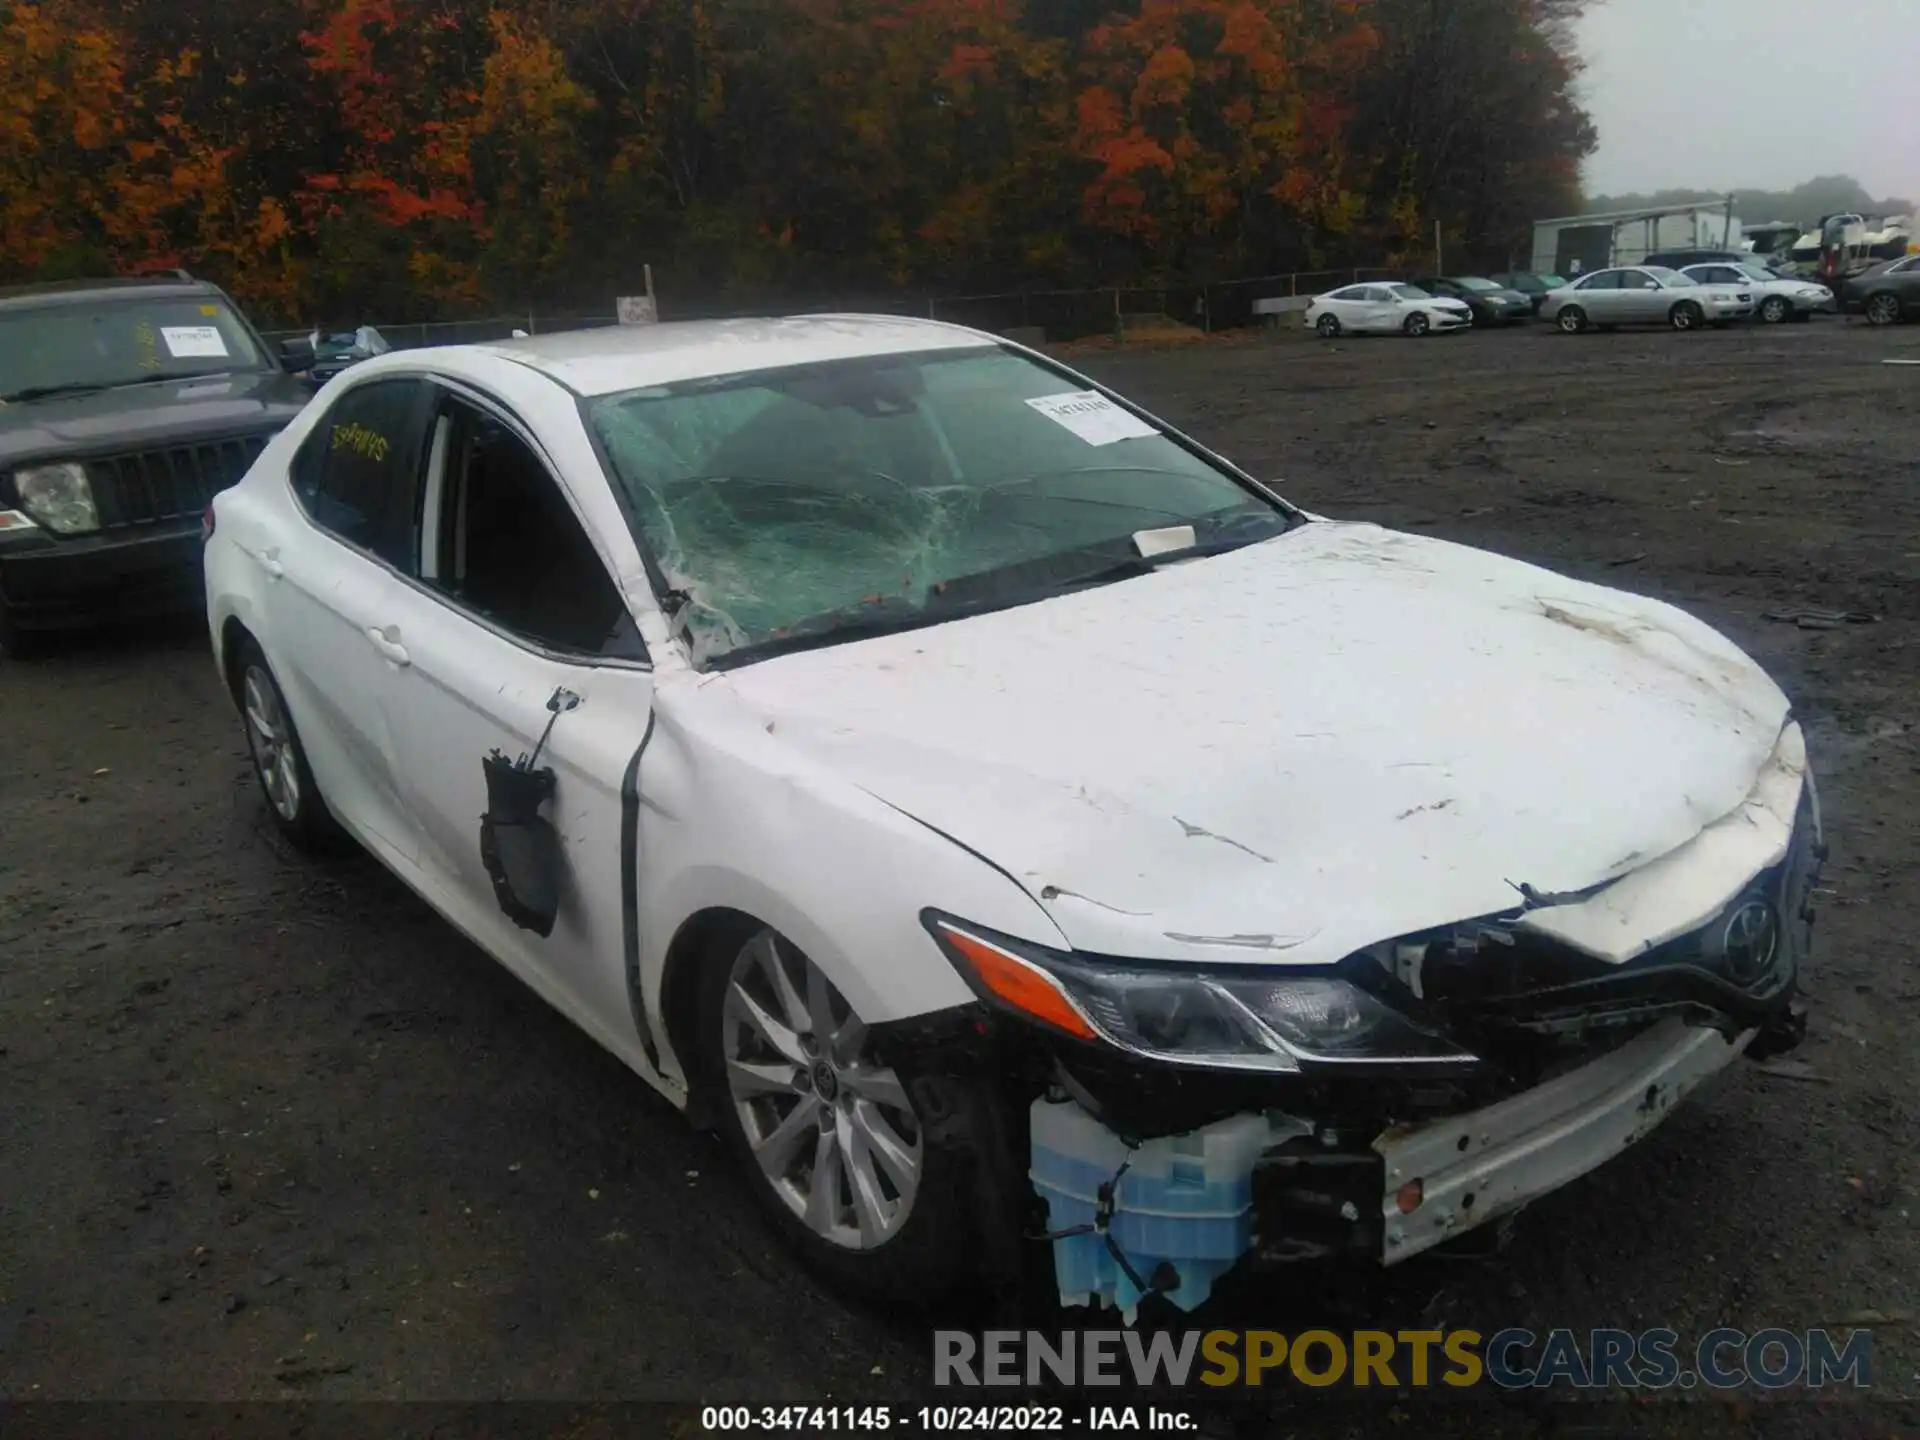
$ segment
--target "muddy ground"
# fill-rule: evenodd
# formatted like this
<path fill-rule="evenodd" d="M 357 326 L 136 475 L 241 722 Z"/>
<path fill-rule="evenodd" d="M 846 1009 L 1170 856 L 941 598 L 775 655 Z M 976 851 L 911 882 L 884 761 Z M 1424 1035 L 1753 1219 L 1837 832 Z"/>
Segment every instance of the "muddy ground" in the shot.
<path fill-rule="evenodd" d="M 192 623 L 115 632 L 0 671 L 0 1397 L 81 1399 L 901 1400 L 926 1395 L 930 1348 L 923 1328 L 846 1306 L 788 1263 L 708 1140 L 363 857 L 300 861 L 271 832 L 200 635 Z M 1575 1327 L 1876 1325 L 1878 1391 L 1920 1395 L 1920 973 L 1912 963 L 1920 896 L 1920 367 L 1920 327 L 1882 333 L 1834 321 L 1768 331 L 1563 337 L 1543 331 L 1322 343 L 1283 334 L 1079 360 L 1311 508 L 1478 544 L 1692 607 L 1770 665 L 1807 719 L 1834 847 L 1811 974 L 1811 1033 L 1792 1079 L 1741 1066 L 1635 1150 L 1524 1214 L 1508 1250 L 1490 1261 L 1416 1261 L 1353 1307 L 1322 1282 L 1276 1285 L 1226 1323 Z M 1553 1405 L 1533 1412 L 1478 1394 L 1428 1414 L 1378 1395 L 1354 1426 L 1485 1434 L 1551 1425 L 1691 1433 L 1756 1423 L 1894 1434 L 1920 1417 L 1891 1404 L 1829 1408 Z M 1214 1418 L 1212 1430 L 1281 1434 L 1301 1422 L 1270 1397 Z M 1873 621 L 1812 630 L 1766 616 L 1803 606 L 1860 611 Z"/>

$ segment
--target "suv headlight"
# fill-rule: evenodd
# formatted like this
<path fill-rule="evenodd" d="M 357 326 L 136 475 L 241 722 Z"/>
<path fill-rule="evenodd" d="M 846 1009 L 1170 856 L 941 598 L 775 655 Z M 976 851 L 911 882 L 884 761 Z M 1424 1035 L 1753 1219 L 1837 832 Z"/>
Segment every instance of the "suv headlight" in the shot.
<path fill-rule="evenodd" d="M 48 529 L 59 534 L 79 534 L 100 529 L 98 515 L 85 467 L 73 461 L 17 469 L 13 475 L 14 487 L 23 508 Z"/>
<path fill-rule="evenodd" d="M 1252 1071 L 1293 1072 L 1319 1067 L 1416 1064 L 1472 1065 L 1478 1057 L 1423 1027 L 1337 975 L 1294 973 L 1270 967 L 1207 971 L 1169 965 L 1122 964 L 1068 954 L 1020 941 L 929 911 L 921 917 L 942 950 L 978 995 L 990 1003 L 1083 1041 L 1103 1041 L 1139 1057 L 1177 1064 Z"/>

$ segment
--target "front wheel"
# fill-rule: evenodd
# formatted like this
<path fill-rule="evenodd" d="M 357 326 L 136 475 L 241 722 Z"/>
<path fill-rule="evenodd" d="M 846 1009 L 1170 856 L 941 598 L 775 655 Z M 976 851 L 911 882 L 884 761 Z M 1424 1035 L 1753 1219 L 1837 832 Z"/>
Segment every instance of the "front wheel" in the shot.
<path fill-rule="evenodd" d="M 1415 337 L 1425 336 L 1430 331 L 1430 321 L 1424 313 L 1416 312 L 1407 318 L 1402 329 L 1408 336 Z"/>
<path fill-rule="evenodd" d="M 1669 323 L 1675 331 L 1690 331 L 1698 328 L 1705 318 L 1699 305 L 1691 301 L 1683 301 L 1673 307 L 1669 315 Z"/>
<path fill-rule="evenodd" d="M 1316 326 L 1317 332 L 1322 338 L 1329 339 L 1337 338 L 1341 332 L 1341 323 L 1335 315 L 1329 313 L 1321 315 Z"/>
<path fill-rule="evenodd" d="M 1559 311 L 1556 318 L 1556 324 L 1564 334 L 1579 334 L 1587 328 L 1587 316 L 1581 308 L 1575 305 L 1568 305 Z"/>
<path fill-rule="evenodd" d="M 865 1020 L 811 960 L 777 931 L 765 927 L 734 935 L 710 960 L 703 975 L 701 1055 L 723 1135 L 760 1204 L 807 1264 L 847 1288 L 891 1303 L 927 1305 L 956 1289 L 968 1267 L 969 1233 L 966 1163 L 927 1131 L 902 1076 L 875 1056 Z"/>
<path fill-rule="evenodd" d="M 1897 323 L 1901 317 L 1901 303 L 1896 295 L 1889 293 L 1880 293 L 1869 298 L 1865 306 L 1865 315 L 1869 323 L 1878 326 L 1888 326 Z"/>
<path fill-rule="evenodd" d="M 1792 307 L 1783 297 L 1775 296 L 1767 299 L 1760 308 L 1759 315 L 1764 323 L 1775 325 L 1787 322 L 1792 316 Z"/>

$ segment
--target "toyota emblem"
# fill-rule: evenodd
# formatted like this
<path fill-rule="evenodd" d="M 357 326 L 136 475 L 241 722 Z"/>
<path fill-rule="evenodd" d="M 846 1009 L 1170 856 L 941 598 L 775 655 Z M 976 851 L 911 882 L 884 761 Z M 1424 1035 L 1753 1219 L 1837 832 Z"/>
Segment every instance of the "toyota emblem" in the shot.
<path fill-rule="evenodd" d="M 1721 946 L 1729 976 L 1741 984 L 1751 984 L 1771 972 L 1779 947 L 1779 921 L 1774 907 L 1765 900 L 1747 900 L 1734 910 L 1727 920 L 1721 938 Z"/>

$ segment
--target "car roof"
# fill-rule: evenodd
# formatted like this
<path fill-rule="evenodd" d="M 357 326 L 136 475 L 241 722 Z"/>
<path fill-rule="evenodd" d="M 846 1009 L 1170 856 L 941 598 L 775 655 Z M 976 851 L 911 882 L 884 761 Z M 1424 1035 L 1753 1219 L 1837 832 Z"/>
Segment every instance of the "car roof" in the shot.
<path fill-rule="evenodd" d="M 0 311 L 83 304 L 91 300 L 120 297 L 143 290 L 183 294 L 218 294 L 218 288 L 210 283 L 182 275 L 163 276 L 119 277 L 40 282 L 0 287 Z"/>
<path fill-rule="evenodd" d="M 462 348 L 519 362 L 588 397 L 657 385 L 840 360 L 927 351 L 968 349 L 1004 343 L 991 334 L 941 322 L 894 316 L 841 314 L 612 326 Z"/>

